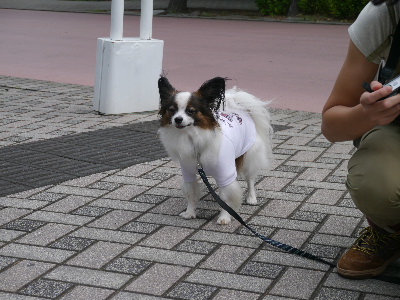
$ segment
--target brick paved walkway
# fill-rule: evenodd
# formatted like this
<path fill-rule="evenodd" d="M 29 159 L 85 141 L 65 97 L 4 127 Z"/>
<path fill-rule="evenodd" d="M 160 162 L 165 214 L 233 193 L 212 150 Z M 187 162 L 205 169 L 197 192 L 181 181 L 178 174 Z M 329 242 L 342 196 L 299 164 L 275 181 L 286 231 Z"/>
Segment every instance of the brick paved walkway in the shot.
<path fill-rule="evenodd" d="M 325 265 L 287 254 L 263 244 L 235 222 L 228 226 L 216 225 L 217 205 L 205 191 L 197 220 L 183 220 L 178 215 L 186 206 L 179 189 L 180 171 L 165 155 L 157 139 L 157 115 L 153 113 L 107 116 L 96 115 L 92 110 L 91 102 L 93 91 L 91 87 L 55 83 L 0 76 L 0 300 L 64 299 L 82 300 L 93 299 L 130 299 L 157 300 L 168 299 L 221 300 L 225 299 L 246 300 L 335 299 L 382 300 L 400 299 L 400 285 L 374 280 L 352 281 L 341 278 Z M 255 206 L 243 205 L 239 213 L 262 233 L 281 241 L 311 252 L 332 261 L 336 260 L 365 224 L 360 212 L 354 207 L 344 187 L 346 162 L 353 150 L 351 143 L 330 144 L 320 134 L 320 114 L 287 110 L 271 109 L 275 132 L 274 141 L 275 162 L 273 170 L 260 176 L 257 186 L 260 205 Z M 385 275 L 400 279 L 400 261 L 389 267 Z"/>

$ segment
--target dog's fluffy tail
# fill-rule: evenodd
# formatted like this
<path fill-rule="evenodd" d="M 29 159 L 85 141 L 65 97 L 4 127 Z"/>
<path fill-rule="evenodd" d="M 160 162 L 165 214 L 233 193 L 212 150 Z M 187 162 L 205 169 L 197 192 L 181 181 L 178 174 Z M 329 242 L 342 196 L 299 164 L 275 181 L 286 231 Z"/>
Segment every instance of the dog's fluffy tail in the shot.
<path fill-rule="evenodd" d="M 272 159 L 272 141 L 273 129 L 271 125 L 271 119 L 270 114 L 268 110 L 268 106 L 271 101 L 263 101 L 252 95 L 244 91 L 238 89 L 235 87 L 232 89 L 227 90 L 225 95 L 226 101 L 226 110 L 243 110 L 250 114 L 254 121 L 256 129 L 263 141 L 267 147 L 267 155 L 269 159 Z"/>

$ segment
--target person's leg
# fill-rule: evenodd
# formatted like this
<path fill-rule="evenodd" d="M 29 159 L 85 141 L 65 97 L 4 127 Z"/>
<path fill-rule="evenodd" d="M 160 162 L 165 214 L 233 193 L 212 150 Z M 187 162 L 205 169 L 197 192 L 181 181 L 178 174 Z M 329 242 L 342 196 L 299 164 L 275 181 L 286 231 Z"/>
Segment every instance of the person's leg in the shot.
<path fill-rule="evenodd" d="M 385 126 L 378 126 L 363 136 L 359 148 L 349 161 L 348 168 L 348 175 L 346 185 L 351 197 L 355 204 L 366 216 L 371 226 L 364 230 L 351 248 L 343 255 L 338 264 L 338 273 L 344 276 L 355 278 L 365 278 L 378 275 L 384 271 L 388 264 L 400 257 L 400 126 L 393 124 Z"/>
<path fill-rule="evenodd" d="M 391 227 L 395 228 L 400 225 L 400 126 L 392 124 L 377 127 L 365 135 L 362 139 L 359 148 L 350 160 L 348 166 L 347 188 L 355 204 L 367 217 L 372 222 L 382 228 L 387 229 Z"/>

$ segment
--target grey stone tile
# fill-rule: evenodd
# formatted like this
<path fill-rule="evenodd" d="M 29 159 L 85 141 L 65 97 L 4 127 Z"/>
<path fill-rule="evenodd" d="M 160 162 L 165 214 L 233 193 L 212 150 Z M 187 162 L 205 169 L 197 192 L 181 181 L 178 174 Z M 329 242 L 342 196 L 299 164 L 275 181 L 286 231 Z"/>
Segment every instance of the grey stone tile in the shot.
<path fill-rule="evenodd" d="M 172 248 L 193 233 L 194 231 L 193 229 L 176 227 L 168 226 L 164 226 L 157 231 L 140 242 L 141 246 L 153 247 L 166 249 L 170 249 Z"/>
<path fill-rule="evenodd" d="M 308 168 L 309 169 L 305 169 L 303 173 L 297 178 L 301 180 L 318 181 L 322 181 L 329 175 L 331 171 L 329 170 L 324 169 Z"/>
<path fill-rule="evenodd" d="M 152 233 L 159 228 L 160 228 L 160 225 L 148 223 L 134 221 L 120 228 L 120 230 L 124 231 L 137 232 L 137 233 L 150 234 Z"/>
<path fill-rule="evenodd" d="M 150 172 L 143 175 L 140 177 L 143 178 L 157 180 L 163 181 L 166 180 L 170 179 L 173 175 L 171 174 L 154 171 L 152 172 Z"/>
<path fill-rule="evenodd" d="M 209 270 L 197 269 L 187 277 L 186 281 L 199 284 L 214 286 L 230 289 L 236 289 L 249 292 L 264 293 L 268 288 L 272 282 L 270 279 L 252 277 L 244 275 L 240 275 L 229 273 Z"/>
<path fill-rule="evenodd" d="M 94 240 L 87 239 L 74 237 L 70 236 L 66 236 L 53 243 L 49 245 L 49 247 L 66 250 L 77 251 L 81 251 L 85 249 L 95 242 L 94 241 Z"/>
<path fill-rule="evenodd" d="M 326 271 L 329 269 L 329 266 L 313 260 L 308 259 L 292 254 L 284 252 L 277 252 L 269 250 L 261 250 L 253 257 L 253 261 L 263 262 L 271 264 L 274 264 L 282 266 L 297 267 L 307 269 Z"/>
<path fill-rule="evenodd" d="M 248 248 L 231 246 L 227 245 L 222 245 L 210 256 L 200 265 L 201 268 L 229 272 L 234 272 L 254 253 L 254 249 Z"/>
<path fill-rule="evenodd" d="M 284 172 L 293 173 L 295 174 L 303 172 L 305 169 L 304 167 L 296 166 L 280 165 L 275 170 L 275 171 L 279 171 Z M 285 177 L 287 176 L 283 176 L 281 177 Z M 290 177 L 294 177 L 296 176 L 292 176 Z"/>
<path fill-rule="evenodd" d="M 263 179 L 261 182 L 257 184 L 257 189 L 261 189 L 269 191 L 282 191 L 284 187 L 290 183 L 291 179 L 285 178 L 277 178 L 270 177 Z"/>
<path fill-rule="evenodd" d="M 170 297 L 175 297 L 180 299 L 195 300 L 205 300 L 210 299 L 212 295 L 217 289 L 218 288 L 204 285 L 183 282 L 178 284 L 175 288 L 168 293 L 169 298 Z"/>
<path fill-rule="evenodd" d="M 253 236 L 241 236 L 239 237 L 235 234 L 202 230 L 198 230 L 195 234 L 191 236 L 191 239 L 195 240 L 208 242 L 228 245 L 239 246 L 253 248 L 258 248 L 263 242 L 259 239 L 258 239 Z"/>
<path fill-rule="evenodd" d="M 74 230 L 77 226 L 52 223 L 49 223 L 44 226 L 26 235 L 18 240 L 18 242 L 33 245 L 44 246 L 52 242 Z"/>
<path fill-rule="evenodd" d="M 315 212 L 305 211 L 300 211 L 302 210 L 295 212 L 291 217 L 291 219 L 301 220 L 305 221 L 321 223 L 327 215 L 327 214 Z"/>
<path fill-rule="evenodd" d="M 162 196 L 171 197 L 175 197 L 177 198 L 182 197 L 182 191 L 179 189 L 171 189 L 155 187 L 150 189 L 147 192 L 151 194 Z"/>
<path fill-rule="evenodd" d="M 4 225 L 3 224 L 3 228 L 13 230 L 18 230 L 23 231 L 30 232 L 34 231 L 47 223 L 35 220 L 24 219 L 20 219 L 8 223 Z"/>
<path fill-rule="evenodd" d="M 0 229 L 0 240 L 3 241 L 8 242 L 13 240 L 22 235 L 26 234 L 26 232 L 11 230 L 4 229 Z"/>
<path fill-rule="evenodd" d="M 33 297 L 25 295 L 16 294 L 12 293 L 0 292 L 0 300 L 41 300 L 45 299 L 41 297 L 40 298 L 36 297 Z"/>
<path fill-rule="evenodd" d="M 154 166 L 141 164 L 140 165 L 136 165 L 131 167 L 128 167 L 116 173 L 116 175 L 125 176 L 133 176 L 138 177 L 149 172 L 154 169 Z"/>
<path fill-rule="evenodd" d="M 105 190 L 112 191 L 116 189 L 121 186 L 119 183 L 108 182 L 104 181 L 98 181 L 100 182 L 96 182 L 88 186 L 89 188 Z"/>
<path fill-rule="evenodd" d="M 283 189 L 284 192 L 291 193 L 295 193 L 309 195 L 315 190 L 313 187 L 306 186 L 294 185 L 290 185 Z"/>
<path fill-rule="evenodd" d="M 147 203 L 156 204 L 162 202 L 167 199 L 167 197 L 158 195 L 154 195 L 146 193 L 147 194 L 142 194 L 137 196 L 133 199 L 132 200 L 134 201 Z"/>
<path fill-rule="evenodd" d="M 317 256 L 321 257 L 334 259 L 334 258 L 338 257 L 339 254 L 341 254 L 341 248 L 337 247 L 322 245 L 308 244 L 303 250 L 311 253 Z"/>
<path fill-rule="evenodd" d="M 185 199 L 181 198 L 171 198 L 166 200 L 162 203 L 158 205 L 151 210 L 152 213 L 166 214 L 173 215 L 177 215 L 186 209 L 187 203 Z"/>
<path fill-rule="evenodd" d="M 204 255 L 189 253 L 153 248 L 137 246 L 128 251 L 124 256 L 126 257 L 138 259 L 158 262 L 163 263 L 175 264 L 183 266 L 193 267 L 197 265 L 204 257 Z"/>
<path fill-rule="evenodd" d="M 4 291 L 15 292 L 28 283 L 48 271 L 56 265 L 48 263 L 33 261 L 24 260 L 15 264 L 11 267 L 4 271 L 0 273 L 0 289 Z"/>
<path fill-rule="evenodd" d="M 64 261 L 76 253 L 75 251 L 70 251 L 59 249 L 54 249 L 43 247 L 19 244 L 9 244 L 4 246 L 4 247 L 0 249 L 0 255 L 8 256 L 13 257 L 25 259 L 35 260 L 49 262 L 60 263 Z"/>
<path fill-rule="evenodd" d="M 291 160 L 295 160 L 303 162 L 304 161 L 314 162 L 321 154 L 321 150 L 317 148 L 315 148 L 314 151 L 299 151 L 294 155 L 291 158 Z"/>
<path fill-rule="evenodd" d="M 335 205 L 340 200 L 344 193 L 344 191 L 338 190 L 337 190 L 317 189 L 310 197 L 306 202 L 313 203 L 329 205 Z"/>
<path fill-rule="evenodd" d="M 103 215 L 112 210 L 109 208 L 93 206 L 83 206 L 71 212 L 73 214 L 81 215 L 85 216 L 94 217 L 98 217 Z"/>
<path fill-rule="evenodd" d="M 280 228 L 282 228 L 290 230 L 313 231 L 318 225 L 318 223 L 314 222 L 310 222 L 295 220 L 285 219 L 272 217 L 256 216 L 254 217 L 253 217 L 249 223 L 259 225 Z"/>
<path fill-rule="evenodd" d="M 346 176 L 330 176 L 328 177 L 327 177 L 325 181 L 327 182 L 334 183 L 338 183 L 345 184 L 346 182 Z"/>
<path fill-rule="evenodd" d="M 289 268 L 274 286 L 271 291 L 272 294 L 302 299 L 310 299 L 311 295 L 317 287 L 324 275 L 324 273 L 320 271 L 300 269 L 294 268 Z"/>
<path fill-rule="evenodd" d="M 55 281 L 49 280 L 41 279 L 32 283 L 23 289 L 21 292 L 22 293 L 27 295 L 43 297 L 54 299 L 73 286 L 73 284 L 64 282 Z"/>
<path fill-rule="evenodd" d="M 233 299 L 238 300 L 254 300 L 258 299 L 260 295 L 258 294 L 240 291 L 236 290 L 222 289 L 216 295 L 213 299 L 214 300 L 229 300 Z"/>
<path fill-rule="evenodd" d="M 0 226 L 5 224 L 11 221 L 19 218 L 28 214 L 32 212 L 32 211 L 27 209 L 11 208 L 10 208 L 7 207 L 1 210 L 0 211 Z"/>
<path fill-rule="evenodd" d="M 396 297 L 400 297 L 399 286 L 393 283 L 389 283 L 372 279 L 353 281 L 355 280 L 350 280 L 340 277 L 337 274 L 331 273 L 324 284 L 325 287 L 328 287 L 340 289 L 345 289 L 357 292 L 369 293 L 374 294 Z"/>
<path fill-rule="evenodd" d="M 270 264 L 259 262 L 251 261 L 244 265 L 244 267 L 240 270 L 240 274 L 258 277 L 263 277 L 271 279 L 274 279 L 278 277 L 280 273 L 284 270 L 284 267 L 282 266 Z"/>
<path fill-rule="evenodd" d="M 124 185 L 129 186 L 142 186 L 147 187 L 156 185 L 160 183 L 160 182 L 161 181 L 157 180 L 146 179 L 142 177 L 124 176 L 120 176 L 117 174 L 115 174 L 104 178 L 104 182 L 107 182 L 115 184 L 119 184 L 119 187 L 123 187 Z"/>
<path fill-rule="evenodd" d="M 72 195 L 57 201 L 54 203 L 46 207 L 45 210 L 48 211 L 64 213 L 68 213 L 89 202 L 93 200 L 94 198 L 89 197 L 79 196 Z"/>
<path fill-rule="evenodd" d="M 281 200 L 298 201 L 296 202 L 304 201 L 308 196 L 309 195 L 302 194 L 298 194 L 290 193 L 279 191 L 273 191 L 266 189 L 260 189 L 257 185 L 257 193 L 259 197 L 263 197 L 269 199 Z"/>
<path fill-rule="evenodd" d="M 17 261 L 19 260 L 14 258 L 8 257 L 0 256 L 0 271 L 13 264 Z"/>
<path fill-rule="evenodd" d="M 151 262 L 140 260 L 121 257 L 122 258 L 118 258 L 109 264 L 104 268 L 108 271 L 112 271 L 129 274 L 133 275 L 137 275 L 141 273 L 148 268 L 151 264 Z"/>
<path fill-rule="evenodd" d="M 96 200 L 91 203 L 91 205 L 95 206 L 109 208 L 111 209 L 124 210 L 142 212 L 146 211 L 152 208 L 154 205 L 146 203 L 137 202 L 120 200 L 116 200 L 110 199 L 101 198 L 97 200 Z"/>
<path fill-rule="evenodd" d="M 24 209 L 29 209 L 34 210 L 39 209 L 47 205 L 48 203 L 47 201 L 33 200 L 22 199 L 7 197 L 4 197 L 0 198 L 0 205 L 4 206 L 5 207 L 10 207 Z"/>
<path fill-rule="evenodd" d="M 191 240 L 186 240 L 176 248 L 176 250 L 181 251 L 194 253 L 203 254 L 208 254 L 212 251 L 217 247 L 217 244 L 213 243 L 199 241 Z"/>
<path fill-rule="evenodd" d="M 72 233 L 71 236 L 97 240 L 127 244 L 135 244 L 140 240 L 145 237 L 145 235 L 136 233 L 128 232 L 124 232 L 112 230 L 93 228 L 84 227 Z"/>
<path fill-rule="evenodd" d="M 30 199 L 47 201 L 49 202 L 53 202 L 61 199 L 67 196 L 68 195 L 62 194 L 61 194 L 45 191 L 47 192 L 41 192 L 37 194 L 31 196 Z"/>
<path fill-rule="evenodd" d="M 116 296 L 111 299 L 114 300 L 171 300 L 171 298 L 167 298 L 155 296 L 141 294 L 137 293 L 127 292 L 121 292 L 116 295 Z"/>
<path fill-rule="evenodd" d="M 89 222 L 94 219 L 91 217 L 74 215 L 62 213 L 53 212 L 41 211 L 36 211 L 29 216 L 30 219 L 39 221 L 56 223 L 60 223 L 72 225 L 79 225 L 77 226 L 83 225 Z"/>
<path fill-rule="evenodd" d="M 88 248 L 84 251 L 79 253 L 79 254 L 68 261 L 67 264 L 72 265 L 91 268 L 99 269 L 109 262 L 124 251 L 129 247 L 129 245 L 106 242 L 99 241 Z"/>
<path fill-rule="evenodd" d="M 104 300 L 113 293 L 114 293 L 114 290 L 84 286 L 76 286 L 64 296 L 60 299 L 63 300 L 84 300 L 91 299 L 100 300 Z"/>
<path fill-rule="evenodd" d="M 161 264 L 157 263 L 147 270 L 130 284 L 126 288 L 126 290 L 148 294 L 157 295 L 161 295 L 163 294 L 174 285 L 190 270 L 190 268 L 173 265 Z"/>
<path fill-rule="evenodd" d="M 344 236 L 349 236 L 353 233 L 354 229 L 358 224 L 361 220 L 358 218 L 332 215 L 328 217 L 328 219 L 319 231 L 320 233 L 331 234 L 339 235 Z"/>
<path fill-rule="evenodd" d="M 107 191 L 97 189 L 93 189 L 77 187 L 67 186 L 58 185 L 48 190 L 50 193 L 63 194 L 92 197 L 99 197 L 104 195 Z"/>
<path fill-rule="evenodd" d="M 131 276 L 123 274 L 119 274 L 114 272 L 109 272 L 84 268 L 73 267 L 69 266 L 59 266 L 44 277 L 47 279 L 51 279 L 64 282 L 75 283 L 79 284 L 112 289 L 117 289 L 123 286 L 128 281 L 131 279 Z"/>
<path fill-rule="evenodd" d="M 152 223 L 162 225 L 166 225 L 183 227 L 190 228 L 197 228 L 201 227 L 205 222 L 206 224 L 206 220 L 202 219 L 183 219 L 182 217 L 178 216 L 174 216 L 158 214 L 146 213 L 137 219 L 137 221 L 142 222 Z"/>
<path fill-rule="evenodd" d="M 96 189 L 97 187 L 97 182 L 107 176 L 107 172 L 103 172 L 105 173 L 98 173 L 87 176 L 81 177 L 64 182 L 63 184 L 68 185 L 80 187 L 88 187 Z M 104 188 L 100 188 L 101 185 L 98 186 L 99 190 Z M 107 188 L 104 189 L 108 190 Z"/>
<path fill-rule="evenodd" d="M 360 296 L 360 293 L 347 290 L 343 290 L 327 288 L 322 288 L 318 294 L 315 298 L 315 300 L 358 300 Z M 377 298 L 374 298 L 374 300 L 377 300 Z"/>
<path fill-rule="evenodd" d="M 113 210 L 98 219 L 97 219 L 87 226 L 94 227 L 110 229 L 116 229 L 131 221 L 133 219 L 140 215 L 138 212 L 127 211 L 121 210 Z"/>
<path fill-rule="evenodd" d="M 363 216 L 361 212 L 357 209 L 353 208 L 341 207 L 336 206 L 328 205 L 315 204 L 305 203 L 302 208 L 303 211 L 312 211 L 314 212 L 325 213 L 338 216 L 343 216 L 359 218 Z"/>
<path fill-rule="evenodd" d="M 297 209 L 300 204 L 301 203 L 288 201 L 278 200 L 272 200 L 267 203 L 267 205 L 258 213 L 261 215 L 276 217 L 286 218 L 287 217 L 296 209 Z"/>
<path fill-rule="evenodd" d="M 400 298 L 396 297 L 392 297 L 384 296 L 373 294 L 367 294 L 366 296 L 365 294 L 364 300 L 397 300 Z"/>
<path fill-rule="evenodd" d="M 262 226 L 254 225 L 252 224 L 251 226 L 254 230 L 260 234 L 268 237 L 272 235 L 276 230 L 276 228 Z M 248 229 L 243 226 L 241 226 L 238 231 L 235 232 L 241 235 L 244 235 L 254 237 L 254 234 Z"/>
<path fill-rule="evenodd" d="M 315 234 L 310 241 L 312 243 L 339 247 L 346 248 L 350 247 L 354 242 L 355 238 L 351 237 L 347 237 L 334 235 L 319 234 Z"/>
<path fill-rule="evenodd" d="M 135 186 L 129 185 L 131 186 L 122 186 L 119 188 L 109 193 L 104 197 L 106 197 L 110 199 L 123 200 L 129 200 L 140 194 L 144 192 L 148 189 L 148 187 L 142 186 Z"/>
<path fill-rule="evenodd" d="M 352 199 L 348 198 L 345 198 L 339 202 L 339 206 L 343 207 L 356 208 L 356 207 Z"/>

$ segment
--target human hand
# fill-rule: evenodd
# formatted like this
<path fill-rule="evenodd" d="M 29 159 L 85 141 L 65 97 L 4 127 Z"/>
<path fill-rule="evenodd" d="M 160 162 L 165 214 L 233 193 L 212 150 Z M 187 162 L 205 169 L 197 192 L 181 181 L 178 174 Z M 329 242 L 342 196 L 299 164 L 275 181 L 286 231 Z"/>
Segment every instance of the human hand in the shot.
<path fill-rule="evenodd" d="M 370 120 L 378 125 L 385 125 L 391 123 L 400 113 L 400 94 L 396 95 L 380 101 L 379 100 L 383 98 L 388 96 L 392 91 L 392 87 L 388 86 L 384 86 L 376 80 L 371 83 L 371 88 L 373 92 L 366 92 L 361 95 L 360 102 L 364 113 Z"/>

